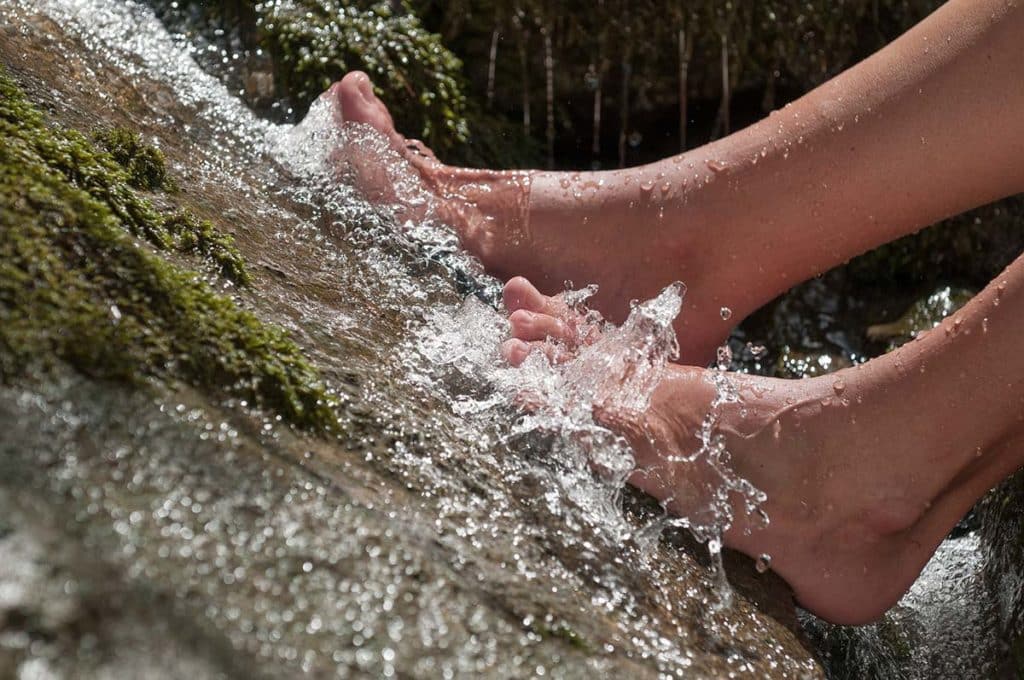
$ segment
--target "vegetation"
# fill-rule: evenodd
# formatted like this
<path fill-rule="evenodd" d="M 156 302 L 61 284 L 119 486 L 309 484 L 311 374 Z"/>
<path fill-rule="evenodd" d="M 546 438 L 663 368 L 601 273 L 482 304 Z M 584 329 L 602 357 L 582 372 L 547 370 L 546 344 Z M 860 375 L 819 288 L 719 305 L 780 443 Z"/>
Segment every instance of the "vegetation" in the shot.
<path fill-rule="evenodd" d="M 119 158 L 130 168 L 147 168 L 139 174 L 131 173 L 77 131 L 47 126 L 40 111 L 29 102 L 10 78 L 0 69 L 0 380 L 8 381 L 45 366 L 57 358 L 96 378 L 137 381 L 148 377 L 182 379 L 209 392 L 234 395 L 277 413 L 295 426 L 329 432 L 337 427 L 331 396 L 316 371 L 282 329 L 264 324 L 229 298 L 216 293 L 194 272 L 167 261 L 158 251 L 190 252 L 216 264 L 222 277 L 243 284 L 248 281 L 243 262 L 229 238 L 186 212 L 161 213 L 130 187 L 141 182 L 151 187 L 163 172 L 159 155 L 133 141 L 135 152 Z"/>
<path fill-rule="evenodd" d="M 810 89 L 879 48 L 942 3 L 938 0 L 769 0 L 752 4 L 729 0 L 687 0 L 675 3 L 615 0 L 548 2 L 540 0 L 455 0 L 412 0 L 411 5 L 430 29 L 440 32 L 444 44 L 461 56 L 468 68 L 470 98 L 520 121 L 527 134 L 544 142 L 551 165 L 627 165 L 698 145 L 759 117 L 765 112 Z"/>
<path fill-rule="evenodd" d="M 167 174 L 165 157 L 160 150 L 143 142 L 140 135 L 125 128 L 114 127 L 97 131 L 92 139 L 108 152 L 114 160 L 128 172 L 128 184 L 135 188 L 149 191 L 162 190 L 175 191 L 176 187 L 170 181 Z"/>

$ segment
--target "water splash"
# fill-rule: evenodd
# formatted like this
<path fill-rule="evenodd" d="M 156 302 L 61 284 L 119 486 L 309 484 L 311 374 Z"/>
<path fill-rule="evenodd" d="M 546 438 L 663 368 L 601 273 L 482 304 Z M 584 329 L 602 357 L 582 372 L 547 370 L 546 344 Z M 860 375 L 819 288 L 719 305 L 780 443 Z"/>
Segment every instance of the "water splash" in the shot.
<path fill-rule="evenodd" d="M 449 390 L 477 391 L 476 397 L 462 396 L 452 406 L 459 414 L 492 420 L 517 403 L 527 407 L 511 424 L 509 437 L 544 441 L 548 463 L 560 469 L 562 483 L 577 504 L 593 514 L 592 520 L 615 528 L 616 541 L 631 535 L 647 545 L 667 526 L 687 528 L 708 547 L 719 568 L 722 535 L 733 524 L 732 495 L 742 496 L 744 509 L 767 520 L 761 507 L 767 496 L 732 470 L 724 439 L 716 430 L 721 405 L 740 399 L 724 371 L 709 373 L 717 394 L 690 451 L 659 451 L 666 465 L 702 463 L 717 476 L 706 499 L 688 499 L 673 506 L 694 508 L 683 517 L 661 518 L 638 529 L 624 521 L 617 502 L 627 479 L 636 469 L 633 447 L 608 421 L 641 420 L 669 362 L 677 358 L 679 349 L 673 323 L 680 310 L 685 287 L 677 283 L 666 288 L 659 296 L 634 307 L 626 322 L 617 328 L 583 305 L 585 301 L 597 288 L 566 292 L 565 300 L 578 316 L 577 327 L 580 337 L 597 336 L 593 343 L 570 349 L 551 339 L 535 350 L 518 369 L 507 366 L 497 352 L 501 341 L 508 337 L 509 327 L 504 317 L 474 300 L 468 300 L 454 317 L 437 312 L 423 328 L 414 348 L 424 365 L 436 367 L 422 379 L 428 389 L 444 382 Z M 552 364 L 548 355 L 570 356 L 569 360 Z M 724 572 L 720 567 L 717 574 L 724 585 Z M 665 506 L 678 499 L 664 498 Z"/>

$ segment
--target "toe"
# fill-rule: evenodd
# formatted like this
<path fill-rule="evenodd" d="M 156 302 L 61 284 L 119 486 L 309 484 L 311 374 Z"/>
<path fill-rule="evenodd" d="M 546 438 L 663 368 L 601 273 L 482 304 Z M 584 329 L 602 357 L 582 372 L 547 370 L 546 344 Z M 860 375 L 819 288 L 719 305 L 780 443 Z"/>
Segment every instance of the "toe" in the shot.
<path fill-rule="evenodd" d="M 521 365 L 526 359 L 532 348 L 530 344 L 524 341 L 513 338 L 502 343 L 500 350 L 502 357 L 512 366 L 517 367 Z"/>
<path fill-rule="evenodd" d="M 542 341 L 526 341 L 516 338 L 504 341 L 500 347 L 500 354 L 512 367 L 520 367 L 532 353 L 538 352 L 547 359 L 548 363 L 555 366 L 573 360 L 573 354 L 561 346 Z"/>
<path fill-rule="evenodd" d="M 374 93 L 372 81 L 366 74 L 360 71 L 354 71 L 345 75 L 341 81 L 332 86 L 331 90 L 340 106 L 342 113 L 343 120 L 347 122 L 356 122 L 370 125 L 379 131 L 389 136 L 393 136 L 395 132 L 392 118 L 386 107 Z"/>
<path fill-rule="evenodd" d="M 544 313 L 548 306 L 546 297 L 538 291 L 536 287 L 523 277 L 517 276 L 507 282 L 503 290 L 503 298 L 507 309 L 511 312 L 519 310 L 526 310 L 539 313 Z"/>
<path fill-rule="evenodd" d="M 541 341 L 549 339 L 554 339 L 566 343 L 572 343 L 575 339 L 571 328 L 561 320 L 549 315 L 530 311 L 526 309 L 519 309 L 511 314 L 509 318 L 511 326 L 512 335 L 518 339 L 528 341 Z"/>

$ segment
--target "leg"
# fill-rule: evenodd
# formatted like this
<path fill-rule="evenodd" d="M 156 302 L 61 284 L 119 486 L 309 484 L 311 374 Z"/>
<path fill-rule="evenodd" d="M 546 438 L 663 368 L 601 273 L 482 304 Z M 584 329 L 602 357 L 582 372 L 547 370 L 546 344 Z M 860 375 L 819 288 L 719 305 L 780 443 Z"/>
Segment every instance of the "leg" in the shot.
<path fill-rule="evenodd" d="M 689 286 L 685 312 L 677 323 L 685 362 L 705 362 L 735 323 L 778 293 L 855 255 L 953 214 L 1024 189 L 1024 128 L 1018 123 L 1024 107 L 1024 40 L 1024 8 L 1004 0 L 953 0 L 882 51 L 759 123 L 715 143 L 654 164 L 623 171 L 592 173 L 500 173 L 452 168 L 414 154 L 409 156 L 438 196 L 466 245 L 498 276 L 525 275 L 547 294 L 558 292 L 565 280 L 602 286 L 594 305 L 613 321 L 624 318 L 630 299 L 651 297 L 672 280 L 681 280 Z M 362 74 L 351 74 L 328 94 L 339 100 L 346 119 L 369 123 L 389 136 L 398 149 L 406 146 Z M 723 306 L 734 312 L 726 324 L 718 313 Z"/>
<path fill-rule="evenodd" d="M 1024 256 L 1020 257 L 970 303 L 938 327 L 896 351 L 858 366 L 814 379 L 785 380 L 730 374 L 741 401 L 722 405 L 717 429 L 724 437 L 734 471 L 765 492 L 769 526 L 763 527 L 734 500 L 735 523 L 725 534 L 725 544 L 753 556 L 772 555 L 772 567 L 791 584 L 801 604 L 820 616 L 841 623 L 863 623 L 879 616 L 903 595 L 948 531 L 982 494 L 1024 464 L 1024 358 L 1018 350 L 1024 329 Z M 644 414 L 597 413 L 608 425 L 632 441 L 639 465 L 629 482 L 663 501 L 670 512 L 687 517 L 705 507 L 719 480 L 705 458 L 683 461 L 698 449 L 697 432 L 716 392 L 705 370 L 673 365 Z"/>

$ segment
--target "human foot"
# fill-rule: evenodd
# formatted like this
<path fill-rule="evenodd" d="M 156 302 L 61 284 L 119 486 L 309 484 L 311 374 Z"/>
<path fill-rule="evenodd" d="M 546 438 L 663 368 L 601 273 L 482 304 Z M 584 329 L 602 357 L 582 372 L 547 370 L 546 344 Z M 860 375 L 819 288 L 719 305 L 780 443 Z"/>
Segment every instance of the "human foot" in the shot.
<path fill-rule="evenodd" d="M 611 321 L 622 322 L 628 314 L 631 300 L 651 298 L 673 281 L 684 280 L 691 290 L 686 302 L 687 311 L 678 322 L 683 361 L 706 362 L 739 319 L 767 299 L 760 288 L 752 298 L 747 287 L 712 259 L 713 244 L 697 236 L 694 228 L 675 229 L 681 221 L 703 222 L 708 209 L 696 206 L 718 172 L 695 156 L 696 160 L 607 173 L 503 172 L 457 168 L 441 164 L 420 144 L 404 139 L 395 129 L 388 110 L 373 93 L 369 78 L 357 72 L 349 74 L 323 95 L 337 103 L 338 123 L 359 123 L 375 128 L 392 148 L 414 168 L 433 197 L 434 214 L 455 228 L 465 248 L 477 255 L 488 270 L 499 277 L 526 276 L 548 295 L 557 295 L 568 281 L 581 285 L 596 283 L 599 289 L 589 303 Z M 384 173 L 374 172 L 372 159 L 360 159 L 362 187 L 368 194 L 393 202 Z"/>
<path fill-rule="evenodd" d="M 991 286 L 959 314 L 912 344 L 863 365 L 814 379 L 782 380 L 671 365 L 653 395 L 647 411 L 610 410 L 602 400 L 594 403 L 594 417 L 630 440 L 638 465 L 628 481 L 663 502 L 667 510 L 700 530 L 730 524 L 723 543 L 754 558 L 769 555 L 771 567 L 789 582 L 802 605 L 826 619 L 845 624 L 863 623 L 879 617 L 903 595 L 946 534 L 981 494 L 1020 465 L 1024 446 L 1019 414 L 994 382 L 967 372 L 948 371 L 953 355 L 983 371 L 990 360 L 1005 374 L 1007 367 L 997 362 L 1003 339 L 1012 345 L 1020 324 L 1014 311 L 1006 309 L 1006 283 Z M 563 310 L 523 282 L 510 283 L 506 304 L 531 308 L 530 324 L 512 324 L 513 338 L 503 349 L 512 363 L 521 362 L 528 353 L 573 338 Z M 747 506 L 764 492 L 768 525 Z M 958 397 L 968 395 L 980 404 L 975 412 Z M 1018 394 L 1012 381 L 1006 389 Z M 518 346 L 523 354 L 507 351 Z"/>

